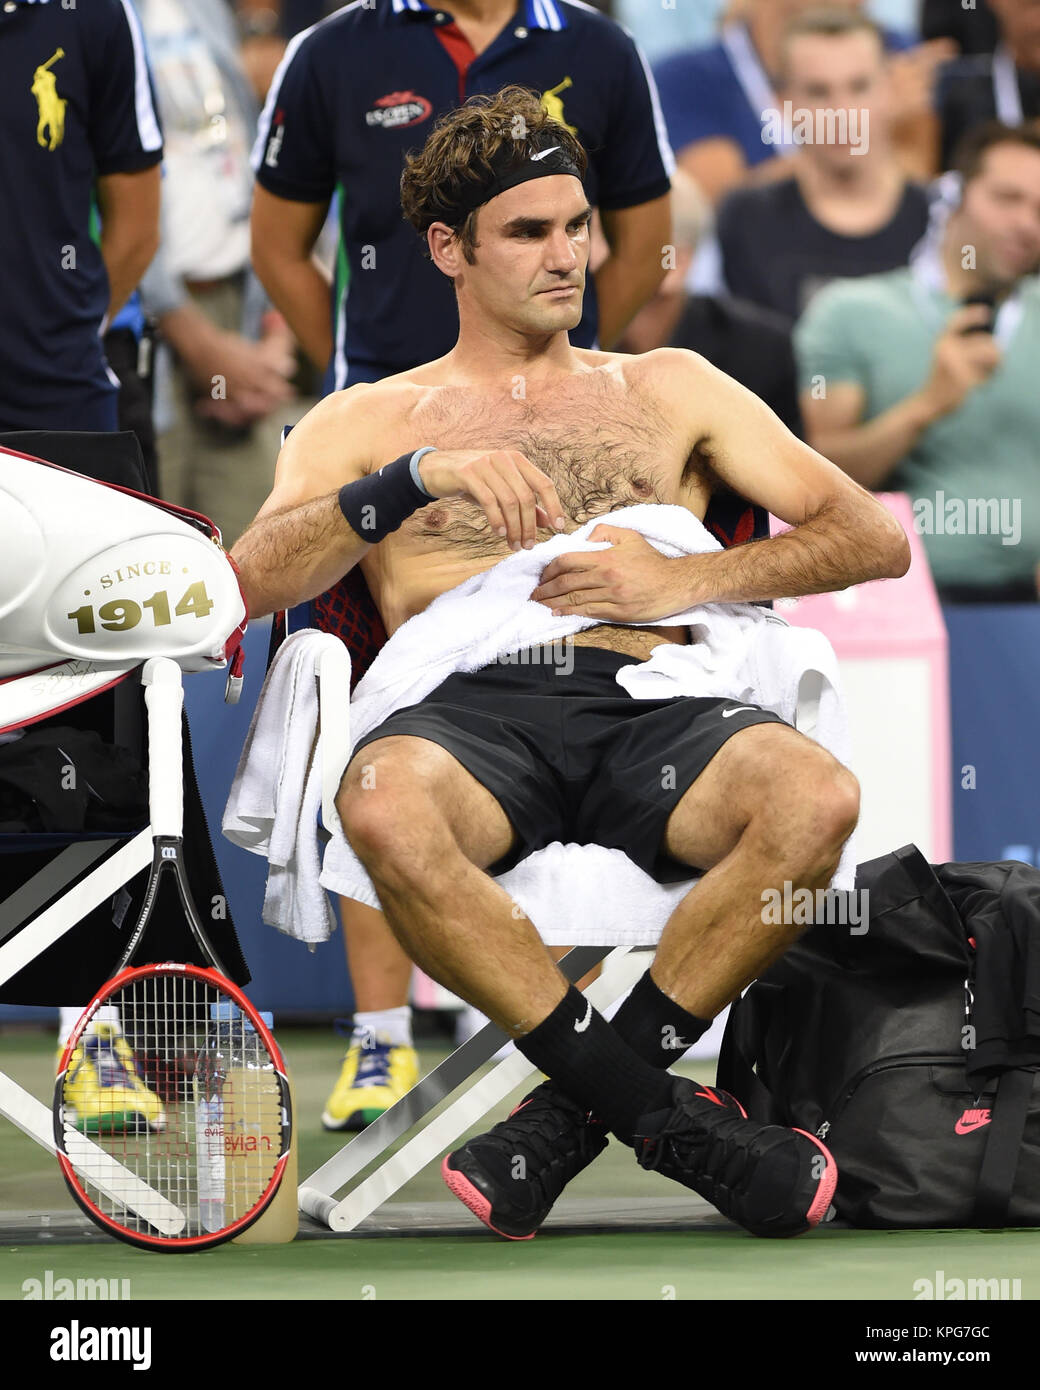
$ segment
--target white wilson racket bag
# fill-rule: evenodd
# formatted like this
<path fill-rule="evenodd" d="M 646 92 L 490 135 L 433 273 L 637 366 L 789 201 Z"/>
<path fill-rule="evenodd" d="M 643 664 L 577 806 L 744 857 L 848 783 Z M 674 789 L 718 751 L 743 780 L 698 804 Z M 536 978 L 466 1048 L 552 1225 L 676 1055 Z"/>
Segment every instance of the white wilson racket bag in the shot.
<path fill-rule="evenodd" d="M 53 714 L 119 682 L 153 656 L 169 656 L 186 672 L 219 669 L 233 658 L 232 675 L 238 677 L 247 612 L 235 570 L 221 546 L 219 531 L 206 518 L 0 447 L 0 735 Z"/>

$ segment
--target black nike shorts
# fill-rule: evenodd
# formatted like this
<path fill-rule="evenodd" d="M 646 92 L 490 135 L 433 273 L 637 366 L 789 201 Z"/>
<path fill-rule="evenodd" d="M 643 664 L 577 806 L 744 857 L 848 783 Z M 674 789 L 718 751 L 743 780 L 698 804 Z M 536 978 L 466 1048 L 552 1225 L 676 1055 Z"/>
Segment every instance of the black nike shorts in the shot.
<path fill-rule="evenodd" d="M 517 839 L 509 852 L 486 870 L 497 877 L 551 842 L 591 843 L 621 850 L 660 884 L 688 879 L 692 871 L 662 848 L 669 814 L 729 736 L 756 723 L 786 723 L 775 713 L 729 699 L 695 698 L 633 699 L 615 680 L 616 671 L 633 663 L 633 657 L 599 648 L 558 644 L 536 647 L 473 673 L 454 673 L 418 703 L 399 709 L 357 743 L 352 761 L 364 747 L 385 737 L 406 735 L 426 739 L 446 749 L 496 798 L 513 826 Z"/>

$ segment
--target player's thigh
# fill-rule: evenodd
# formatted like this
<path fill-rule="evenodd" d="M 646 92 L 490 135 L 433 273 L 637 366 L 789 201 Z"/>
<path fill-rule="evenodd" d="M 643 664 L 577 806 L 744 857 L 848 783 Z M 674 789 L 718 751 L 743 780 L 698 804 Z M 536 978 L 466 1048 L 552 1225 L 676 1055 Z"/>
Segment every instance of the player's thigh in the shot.
<path fill-rule="evenodd" d="M 448 749 L 429 739 L 412 735 L 391 735 L 371 741 L 356 751 L 344 775 L 336 805 L 346 832 L 356 850 L 363 844 L 375 849 L 393 849 L 396 855 L 423 856 L 432 838 L 445 829 L 470 861 L 484 868 L 506 855 L 514 843 L 514 828 L 498 800 Z"/>
<path fill-rule="evenodd" d="M 811 823 L 818 809 L 846 799 L 846 784 L 851 782 L 850 774 L 820 745 L 786 724 L 770 722 L 755 724 L 736 732 L 721 746 L 677 803 L 666 825 L 664 847 L 678 860 L 707 871 L 732 851 L 753 821 L 764 830 L 763 839 L 781 844 Z"/>

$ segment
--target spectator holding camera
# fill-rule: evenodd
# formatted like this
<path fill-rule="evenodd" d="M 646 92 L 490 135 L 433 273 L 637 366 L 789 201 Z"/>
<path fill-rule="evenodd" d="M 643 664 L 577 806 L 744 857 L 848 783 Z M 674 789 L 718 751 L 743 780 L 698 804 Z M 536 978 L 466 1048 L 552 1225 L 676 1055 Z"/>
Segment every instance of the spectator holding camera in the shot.
<path fill-rule="evenodd" d="M 865 487 L 903 490 L 910 495 L 939 591 L 947 600 L 1035 601 L 1040 550 L 1040 392 L 1040 187 L 1040 132 L 993 122 L 970 134 L 958 153 L 958 172 L 949 176 L 930 231 L 907 269 L 830 285 L 817 296 L 795 330 L 808 442 Z"/>

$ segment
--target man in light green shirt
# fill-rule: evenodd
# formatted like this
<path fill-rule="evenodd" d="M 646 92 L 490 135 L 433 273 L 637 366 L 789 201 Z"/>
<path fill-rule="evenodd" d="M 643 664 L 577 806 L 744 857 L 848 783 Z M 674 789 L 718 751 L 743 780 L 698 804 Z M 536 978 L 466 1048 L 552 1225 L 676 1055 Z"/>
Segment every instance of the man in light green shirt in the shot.
<path fill-rule="evenodd" d="M 1040 565 L 1040 278 L 1040 132 L 991 124 L 970 133 L 958 160 L 960 180 L 909 269 L 833 283 L 816 296 L 794 332 L 808 442 L 865 487 L 908 492 L 939 590 L 948 599 L 1037 600 Z M 989 296 L 992 304 L 964 302 L 978 295 Z"/>

